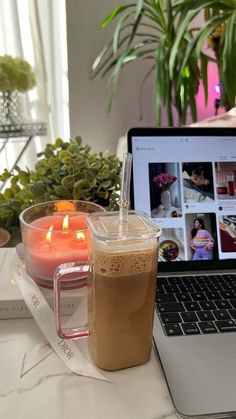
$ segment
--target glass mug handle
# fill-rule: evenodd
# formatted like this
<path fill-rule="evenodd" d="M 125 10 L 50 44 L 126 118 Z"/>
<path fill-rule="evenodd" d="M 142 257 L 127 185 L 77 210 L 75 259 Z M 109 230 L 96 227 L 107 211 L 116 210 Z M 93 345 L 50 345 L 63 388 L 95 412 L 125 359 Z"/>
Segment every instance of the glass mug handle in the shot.
<path fill-rule="evenodd" d="M 76 339 L 84 337 L 90 336 L 90 332 L 87 326 L 82 326 L 75 329 L 76 328 L 66 328 L 68 333 L 62 330 L 61 315 L 61 303 L 60 286 L 60 282 L 62 278 L 66 275 L 74 273 L 84 273 L 88 274 L 91 270 L 91 267 L 89 263 L 85 261 L 81 262 L 73 262 L 62 264 L 57 267 L 55 271 L 53 281 L 54 279 L 54 303 L 55 317 L 56 329 L 58 336 L 64 339 Z M 79 288 L 87 287 L 87 282 L 80 284 Z"/>

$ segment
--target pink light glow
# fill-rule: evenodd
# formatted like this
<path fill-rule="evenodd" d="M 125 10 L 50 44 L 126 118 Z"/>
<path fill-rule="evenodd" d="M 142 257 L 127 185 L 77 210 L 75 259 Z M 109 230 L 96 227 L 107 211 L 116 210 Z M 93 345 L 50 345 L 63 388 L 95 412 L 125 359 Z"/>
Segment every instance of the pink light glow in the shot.
<path fill-rule="evenodd" d="M 221 97 L 222 85 L 219 83 L 218 82 L 215 86 L 216 99 L 220 99 Z"/>
<path fill-rule="evenodd" d="M 197 97 L 197 103 L 198 121 L 214 116 L 214 107 L 215 99 L 220 99 L 220 94 L 218 98 L 217 96 L 216 89 L 216 85 L 219 85 L 219 78 L 217 68 L 215 64 L 213 63 L 209 63 L 208 66 L 208 103 L 205 107 L 205 103 L 203 87 L 202 82 L 200 82 L 199 91 Z M 219 109 L 219 113 L 223 113 L 224 111 L 223 107 Z"/>

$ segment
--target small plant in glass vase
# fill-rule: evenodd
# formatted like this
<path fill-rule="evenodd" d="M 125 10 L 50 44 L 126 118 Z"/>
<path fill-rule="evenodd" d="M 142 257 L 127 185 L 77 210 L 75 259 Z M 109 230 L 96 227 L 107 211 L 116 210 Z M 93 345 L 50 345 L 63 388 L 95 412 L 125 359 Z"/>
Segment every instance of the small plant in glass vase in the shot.
<path fill-rule="evenodd" d="M 161 204 L 163 205 L 163 209 L 167 210 L 170 209 L 171 205 L 171 201 L 170 188 L 173 183 L 177 180 L 177 177 L 168 173 L 160 173 L 153 178 L 153 181 L 157 187 L 159 187 L 161 191 Z"/>
<path fill-rule="evenodd" d="M 0 56 L 0 124 L 5 125 L 18 124 L 24 122 L 21 93 L 23 93 L 31 89 L 35 86 L 36 82 L 34 73 L 29 63 L 25 60 L 19 57 L 14 57 L 7 55 Z"/>

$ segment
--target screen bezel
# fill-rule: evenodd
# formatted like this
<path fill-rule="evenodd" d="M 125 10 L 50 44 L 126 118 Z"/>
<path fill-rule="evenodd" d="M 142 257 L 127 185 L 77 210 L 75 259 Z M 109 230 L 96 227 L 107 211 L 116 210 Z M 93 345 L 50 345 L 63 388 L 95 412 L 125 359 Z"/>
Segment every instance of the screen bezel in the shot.
<path fill-rule="evenodd" d="M 178 137 L 182 135 L 187 136 L 207 136 L 212 137 L 229 136 L 236 137 L 236 127 L 193 127 L 188 126 L 184 127 L 169 127 L 163 128 L 147 127 L 133 128 L 129 129 L 127 136 L 128 153 L 133 153 L 132 146 L 132 137 L 142 137 L 169 136 Z M 222 260 L 193 261 L 165 262 L 158 261 L 158 268 L 159 272 L 166 272 L 173 271 L 180 272 L 198 270 L 202 271 L 215 270 L 229 270 L 236 269 L 236 259 L 226 259 Z M 130 205 L 131 209 L 134 209 L 134 191 L 133 166 L 131 172 L 130 197 Z"/>

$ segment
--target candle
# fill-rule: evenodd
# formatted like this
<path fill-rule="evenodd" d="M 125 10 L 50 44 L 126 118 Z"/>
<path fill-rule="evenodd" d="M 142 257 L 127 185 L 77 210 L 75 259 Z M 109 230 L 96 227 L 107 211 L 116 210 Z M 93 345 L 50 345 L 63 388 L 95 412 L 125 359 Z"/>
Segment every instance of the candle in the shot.
<path fill-rule="evenodd" d="M 53 278 L 55 270 L 58 266 L 64 263 L 82 261 L 87 261 L 89 250 L 89 236 L 86 219 L 88 214 L 94 212 L 105 212 L 104 208 L 95 203 L 77 200 L 59 200 L 40 203 L 25 209 L 20 215 L 20 221 L 23 245 L 24 245 L 24 256 L 26 271 L 38 284 L 49 288 L 53 288 Z M 87 275 L 83 272 L 77 275 L 73 274 L 66 276 L 62 284 L 62 288 L 69 289 L 80 287 L 84 280 Z"/>
<path fill-rule="evenodd" d="M 78 213 L 74 212 L 66 215 L 60 213 L 43 217 L 31 222 L 30 227 L 26 232 L 24 239 L 25 245 L 27 247 L 25 256 L 27 269 L 32 277 L 41 280 L 52 280 L 54 272 L 57 266 L 63 263 L 79 261 L 86 261 L 88 258 L 88 233 L 86 221 L 87 213 Z"/>

